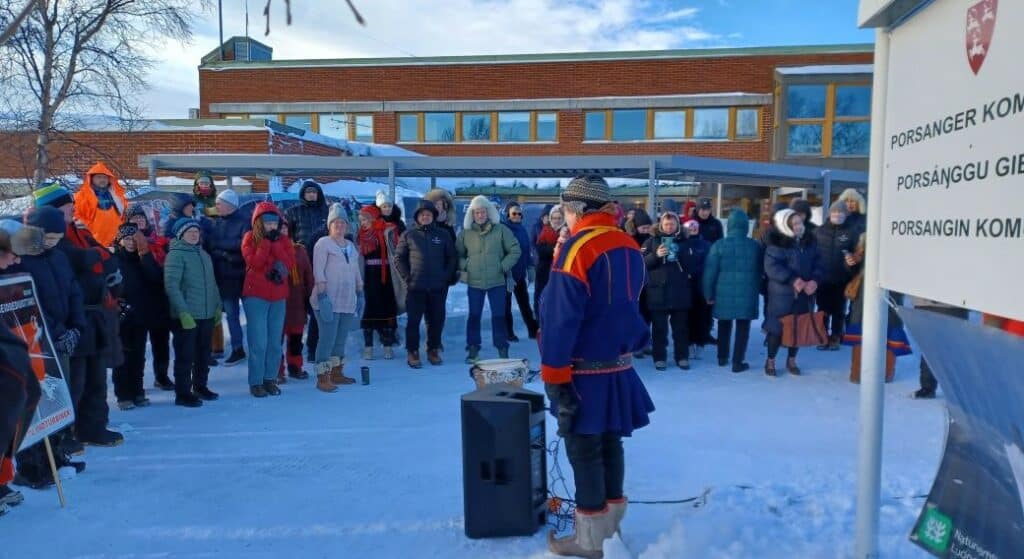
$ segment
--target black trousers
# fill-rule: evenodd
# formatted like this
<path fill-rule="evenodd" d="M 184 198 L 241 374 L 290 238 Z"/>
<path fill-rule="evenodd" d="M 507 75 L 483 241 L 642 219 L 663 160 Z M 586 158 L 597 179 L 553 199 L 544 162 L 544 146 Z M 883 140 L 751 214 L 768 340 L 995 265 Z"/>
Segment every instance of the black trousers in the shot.
<path fill-rule="evenodd" d="M 381 327 L 383 328 L 363 329 L 364 341 L 364 347 L 372 347 L 374 343 L 373 337 L 375 332 L 379 332 L 382 345 L 388 347 L 395 345 L 395 329 L 390 327 Z"/>
<path fill-rule="evenodd" d="M 141 325 L 129 325 L 123 324 L 119 334 L 122 342 L 124 359 L 122 364 L 114 369 L 112 377 L 115 395 L 118 401 L 126 400 L 132 401 L 145 396 L 143 384 L 145 364 L 147 329 Z"/>
<path fill-rule="evenodd" d="M 669 325 L 671 325 L 673 341 L 675 361 L 688 359 L 690 339 L 689 322 L 689 312 L 684 310 L 651 310 L 652 324 L 652 354 L 654 361 L 667 361 L 667 342 Z"/>
<path fill-rule="evenodd" d="M 446 303 L 448 288 L 436 290 L 411 290 L 407 292 L 406 309 L 407 315 L 406 338 L 406 351 L 418 351 L 420 347 L 420 323 L 423 318 L 426 322 L 427 338 L 427 350 L 440 350 L 442 346 L 441 339 L 446 317 Z"/>
<path fill-rule="evenodd" d="M 711 342 L 711 332 L 713 321 L 712 308 L 694 287 L 693 302 L 689 314 L 689 338 L 690 343 L 702 347 Z"/>
<path fill-rule="evenodd" d="M 71 374 L 69 386 L 76 415 L 75 426 L 78 437 L 87 439 L 96 437 L 107 428 L 109 417 L 109 407 L 107 403 L 107 379 L 105 363 L 103 357 L 98 353 L 90 356 L 72 357 L 70 361 Z"/>
<path fill-rule="evenodd" d="M 533 309 L 536 314 L 539 322 L 539 302 L 544 289 L 549 281 L 551 268 L 550 263 L 546 267 L 540 266 L 536 267 L 536 280 L 534 286 Z"/>
<path fill-rule="evenodd" d="M 749 339 L 751 320 L 718 320 L 718 349 L 717 356 L 719 360 L 724 360 L 729 358 L 730 350 L 730 345 L 733 329 L 733 322 L 736 322 L 736 339 L 732 354 L 732 364 L 738 365 L 744 362 Z"/>
<path fill-rule="evenodd" d="M 845 285 L 825 283 L 821 285 L 816 294 L 818 310 L 825 312 L 825 327 L 832 337 L 842 337 L 844 330 L 847 301 L 844 293 L 845 289 Z"/>
<path fill-rule="evenodd" d="M 768 334 L 767 337 L 768 357 L 771 359 L 775 359 L 782 345 L 782 340 L 781 335 Z M 787 349 L 787 358 L 795 358 L 798 353 L 798 348 L 792 347 Z"/>
<path fill-rule="evenodd" d="M 0 457 L 13 458 L 24 436 L 41 396 L 41 388 L 32 370 L 22 371 L 9 366 L 2 366 L 0 370 Z"/>
<path fill-rule="evenodd" d="M 935 392 L 938 386 L 938 381 L 934 376 L 927 362 L 926 358 L 922 355 L 920 362 L 920 387 L 926 391 Z M 969 319 L 969 311 L 965 309 L 940 307 L 933 307 L 923 306 L 917 308 L 924 310 L 958 318 L 965 320 Z"/>
<path fill-rule="evenodd" d="M 522 317 L 527 327 L 529 335 L 534 336 L 538 329 L 538 324 L 530 305 L 530 300 L 527 280 L 516 280 L 513 293 L 505 293 L 506 311 L 505 319 L 506 327 L 506 333 L 510 336 L 513 332 L 513 319 L 511 309 L 512 296 L 514 295 Z"/>
<path fill-rule="evenodd" d="M 317 321 L 313 312 L 309 310 L 308 317 L 309 317 L 306 338 L 307 361 L 312 363 L 316 362 L 315 356 L 319 338 L 319 329 Z"/>
<path fill-rule="evenodd" d="M 152 353 L 153 363 L 153 373 L 155 378 L 160 379 L 169 378 L 170 354 L 170 339 L 171 333 L 169 328 L 161 326 L 156 328 L 148 328 L 148 335 Z"/>
<path fill-rule="evenodd" d="M 609 432 L 599 435 L 582 435 L 570 434 L 565 438 L 567 455 L 573 469 L 576 493 L 575 497 L 577 509 L 589 512 L 598 512 L 605 508 L 608 501 L 622 498 L 625 468 L 624 461 L 624 453 L 621 436 Z"/>
<path fill-rule="evenodd" d="M 175 353 L 174 368 L 174 379 L 177 395 L 189 394 L 192 390 L 207 386 L 209 371 L 209 356 L 211 352 L 211 346 L 213 326 L 213 319 L 197 319 L 195 328 L 188 330 L 181 328 L 180 322 L 175 321 L 173 329 L 173 344 Z"/>

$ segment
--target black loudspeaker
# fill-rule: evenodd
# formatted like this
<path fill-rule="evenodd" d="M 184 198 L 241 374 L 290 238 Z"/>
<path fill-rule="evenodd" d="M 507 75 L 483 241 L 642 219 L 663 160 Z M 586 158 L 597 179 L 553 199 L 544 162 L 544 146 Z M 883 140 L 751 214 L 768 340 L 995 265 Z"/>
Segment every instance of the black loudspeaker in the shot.
<path fill-rule="evenodd" d="M 530 536 L 546 523 L 547 505 L 545 407 L 544 395 L 507 384 L 492 384 L 461 397 L 465 533 L 470 538 Z"/>

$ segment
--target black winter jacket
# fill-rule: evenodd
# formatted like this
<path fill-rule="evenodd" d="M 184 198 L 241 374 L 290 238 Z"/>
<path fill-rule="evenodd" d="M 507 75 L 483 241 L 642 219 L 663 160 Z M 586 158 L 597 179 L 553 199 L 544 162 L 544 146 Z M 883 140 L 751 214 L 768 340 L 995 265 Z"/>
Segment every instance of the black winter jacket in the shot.
<path fill-rule="evenodd" d="M 823 283 L 838 285 L 845 285 L 851 280 L 853 275 L 845 261 L 844 250 L 850 253 L 854 252 L 858 241 L 858 237 L 854 230 L 845 222 L 838 226 L 830 222 L 815 229 L 814 233 L 820 258 L 824 272 Z"/>
<path fill-rule="evenodd" d="M 396 271 L 406 283 L 409 291 L 432 290 L 445 289 L 456 281 L 458 260 L 454 243 L 446 231 L 432 224 L 427 226 L 418 225 L 402 234 L 396 248 Z"/>
<path fill-rule="evenodd" d="M 42 313 L 52 341 L 57 341 L 69 328 L 77 328 L 82 334 L 87 325 L 83 307 L 82 293 L 66 255 L 61 251 L 55 248 L 36 256 L 22 256 L 20 264 L 8 268 L 8 273 L 17 273 L 22 272 L 30 274 L 34 281 Z"/>
<path fill-rule="evenodd" d="M 242 212 L 236 211 L 227 216 L 214 219 L 210 234 L 206 237 L 205 246 L 206 251 L 210 254 L 220 294 L 223 299 L 237 299 L 241 297 L 245 276 L 246 264 L 241 251 L 242 239 L 246 232 L 251 231 L 251 222 Z"/>
<path fill-rule="evenodd" d="M 127 304 L 127 310 L 122 319 L 122 327 L 170 328 L 170 316 L 168 299 L 164 295 L 163 270 L 151 252 L 141 257 L 138 253 L 131 253 L 118 246 L 116 253 L 120 263 L 123 279 L 120 300 Z"/>
<path fill-rule="evenodd" d="M 724 229 L 720 220 L 713 215 L 709 216 L 708 219 L 701 219 L 699 215 L 694 218 L 700 225 L 699 236 L 708 242 L 713 243 L 724 238 Z"/>
<path fill-rule="evenodd" d="M 290 207 L 285 213 L 285 217 L 289 224 L 289 236 L 296 242 L 304 246 L 311 261 L 313 256 L 313 248 L 318 240 L 328 234 L 327 220 L 329 213 L 329 207 L 321 187 L 314 182 L 310 181 L 303 185 L 299 193 L 300 204 Z M 317 194 L 317 200 L 313 202 L 306 201 L 304 195 L 309 190 L 315 190 Z"/>
<path fill-rule="evenodd" d="M 698 277 L 698 263 L 686 246 L 686 240 L 682 234 L 671 236 L 664 235 L 657 226 L 652 231 L 651 237 L 645 241 L 642 249 L 648 274 L 648 280 L 646 286 L 646 301 L 648 309 L 653 311 L 670 310 L 690 310 L 693 300 L 693 279 Z M 669 257 L 657 257 L 657 248 L 663 244 L 663 239 L 671 239 L 677 246 L 675 261 L 669 261 Z"/>
<path fill-rule="evenodd" d="M 382 218 L 386 223 L 394 225 L 397 229 L 397 233 L 400 235 L 404 233 L 407 229 L 406 225 L 402 217 L 402 212 L 400 207 L 394 203 L 392 212 L 390 216 L 385 216 Z"/>

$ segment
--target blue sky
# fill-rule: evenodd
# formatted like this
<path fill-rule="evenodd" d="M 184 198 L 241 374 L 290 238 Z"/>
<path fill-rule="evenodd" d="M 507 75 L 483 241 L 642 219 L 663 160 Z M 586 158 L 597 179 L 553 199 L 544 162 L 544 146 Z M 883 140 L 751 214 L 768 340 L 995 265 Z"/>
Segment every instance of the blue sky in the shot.
<path fill-rule="evenodd" d="M 284 1 L 273 2 L 270 36 L 263 36 L 262 0 L 249 0 L 250 34 L 273 47 L 276 59 L 602 51 L 872 42 L 872 33 L 855 28 L 858 0 L 354 0 L 367 21 L 367 27 L 358 27 L 342 0 L 323 1 L 299 0 L 292 1 L 293 24 L 288 28 L 284 22 Z M 198 106 L 198 64 L 201 56 L 217 47 L 217 15 L 212 12 L 200 15 L 192 44 L 167 43 L 157 53 L 158 64 L 150 78 L 153 87 L 141 100 L 147 116 L 157 118 L 184 118 L 189 108 Z M 224 0 L 225 37 L 244 34 L 244 0 Z"/>

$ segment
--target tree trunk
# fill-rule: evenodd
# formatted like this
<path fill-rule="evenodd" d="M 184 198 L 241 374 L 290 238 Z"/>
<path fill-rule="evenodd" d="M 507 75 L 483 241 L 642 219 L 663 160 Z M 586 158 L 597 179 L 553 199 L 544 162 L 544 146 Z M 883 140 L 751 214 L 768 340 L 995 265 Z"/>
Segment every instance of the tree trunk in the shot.
<path fill-rule="evenodd" d="M 45 116 L 40 123 L 39 128 L 37 132 L 35 166 L 33 176 L 33 181 L 32 188 L 35 189 L 49 176 L 49 167 L 50 163 L 49 150 L 51 140 L 50 129 L 50 118 Z"/>

